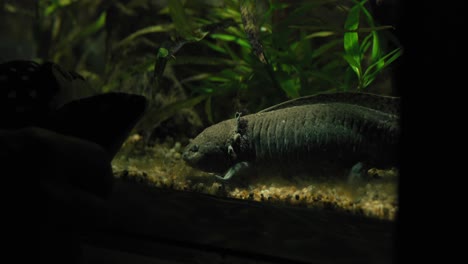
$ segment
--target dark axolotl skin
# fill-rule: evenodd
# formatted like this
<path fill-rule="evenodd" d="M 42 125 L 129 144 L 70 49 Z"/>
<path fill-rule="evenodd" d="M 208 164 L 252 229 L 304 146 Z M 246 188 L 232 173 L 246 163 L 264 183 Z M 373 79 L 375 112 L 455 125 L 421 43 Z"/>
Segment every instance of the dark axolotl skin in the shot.
<path fill-rule="evenodd" d="M 191 166 L 204 171 L 225 175 L 221 179 L 228 179 L 246 168 L 279 168 L 287 172 L 313 172 L 324 173 L 328 171 L 358 169 L 364 165 L 382 168 L 396 166 L 396 150 L 399 138 L 399 98 L 361 93 L 335 93 L 303 97 L 285 102 L 271 107 L 254 114 L 247 115 L 224 121 L 207 128 L 201 133 L 186 147 L 183 158 Z"/>

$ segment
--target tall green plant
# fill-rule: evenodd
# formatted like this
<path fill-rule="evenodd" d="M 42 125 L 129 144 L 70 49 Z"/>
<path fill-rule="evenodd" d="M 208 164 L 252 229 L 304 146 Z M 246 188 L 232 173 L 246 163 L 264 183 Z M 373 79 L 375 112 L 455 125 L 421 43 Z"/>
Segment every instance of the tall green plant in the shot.
<path fill-rule="evenodd" d="M 148 124 L 158 123 L 176 114 L 178 110 L 200 104 L 198 110 L 203 112 L 209 122 L 218 122 L 243 107 L 253 112 L 287 99 L 327 91 L 365 89 L 394 61 L 401 55 L 401 49 L 384 52 L 384 39 L 380 33 L 391 26 L 376 26 L 371 14 L 365 7 L 365 1 L 319 0 L 314 1 L 240 0 L 208 1 L 189 1 L 175 0 L 167 1 L 167 6 L 161 6 L 150 0 L 109 1 L 99 0 L 41 0 L 43 25 L 52 32 L 51 57 L 59 63 L 66 61 L 68 65 L 83 65 L 79 72 L 86 72 L 86 54 L 76 54 L 92 46 L 86 44 L 99 36 L 111 36 L 106 42 L 107 53 L 104 74 L 93 73 L 103 82 L 99 87 L 104 92 L 115 90 L 143 94 L 151 98 L 168 91 L 176 95 L 164 109 L 157 104 L 153 104 Z M 235 105 L 218 99 L 234 95 L 239 103 Z M 153 114 L 164 111 L 164 115 Z M 88 76 L 94 72 L 90 68 Z M 119 24 L 123 21 L 132 22 Z"/>
<path fill-rule="evenodd" d="M 364 89 L 371 84 L 382 70 L 399 57 L 402 53 L 400 48 L 397 48 L 387 54 L 383 54 L 382 48 L 380 44 L 380 38 L 372 16 L 364 6 L 367 0 L 364 0 L 359 2 L 355 1 L 356 3 L 350 10 L 344 26 L 346 33 L 344 33 L 344 53 L 343 57 L 347 62 L 352 71 L 354 72 L 358 80 L 358 90 Z M 364 14 L 364 18 L 373 30 L 360 42 L 359 39 L 359 26 L 361 13 Z M 368 65 L 365 63 L 367 59 L 366 56 L 369 52 L 369 48 L 371 48 Z"/>

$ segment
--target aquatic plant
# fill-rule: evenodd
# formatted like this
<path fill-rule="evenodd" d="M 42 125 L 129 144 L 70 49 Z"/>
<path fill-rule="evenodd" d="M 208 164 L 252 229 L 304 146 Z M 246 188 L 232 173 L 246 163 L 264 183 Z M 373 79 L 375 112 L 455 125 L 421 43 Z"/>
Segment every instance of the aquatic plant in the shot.
<path fill-rule="evenodd" d="M 37 41 L 37 61 L 51 60 L 85 76 L 99 92 L 120 91 L 146 95 L 151 101 L 148 113 L 139 126 L 139 130 L 150 130 L 179 113 L 181 109 L 194 108 L 206 123 L 214 123 L 230 117 L 237 111 L 254 112 L 287 99 L 327 91 L 339 91 L 370 90 L 376 93 L 392 93 L 372 87 L 392 62 L 402 54 L 397 42 L 391 36 L 392 25 L 379 25 L 372 16 L 367 1 L 347 0 L 294 1 L 264 0 L 189 1 L 171 0 L 165 5 L 158 1 L 140 0 L 99 1 L 93 0 L 41 0 L 36 2 L 36 23 L 34 31 Z M 388 46 L 397 46 L 390 51 Z"/>
<path fill-rule="evenodd" d="M 380 37 L 377 30 L 391 28 L 391 26 L 386 26 L 376 27 L 373 18 L 369 12 L 363 5 L 368 1 L 366 0 L 359 2 L 355 0 L 356 4 L 349 10 L 349 13 L 345 23 L 344 44 L 344 49 L 345 53 L 343 57 L 348 63 L 351 70 L 355 73 L 358 80 L 357 90 L 363 89 L 370 85 L 381 71 L 401 55 L 401 49 L 397 48 L 385 54 L 380 44 Z M 361 31 L 371 31 L 359 44 L 359 33 L 360 14 L 363 14 L 370 28 L 365 29 L 361 29 Z M 371 46 L 372 48 L 370 53 L 368 65 L 364 67 L 364 61 Z"/>

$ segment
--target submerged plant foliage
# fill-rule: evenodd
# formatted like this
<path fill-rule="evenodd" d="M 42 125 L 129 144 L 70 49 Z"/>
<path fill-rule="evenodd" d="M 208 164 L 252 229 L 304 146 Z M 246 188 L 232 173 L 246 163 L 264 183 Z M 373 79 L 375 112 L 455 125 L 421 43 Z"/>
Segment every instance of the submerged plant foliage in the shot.
<path fill-rule="evenodd" d="M 38 48 L 37 61 L 52 60 L 82 74 L 90 80 L 98 92 L 121 91 L 146 95 L 152 102 L 147 114 L 138 127 L 142 130 L 151 130 L 183 109 L 195 107 L 203 120 L 211 124 L 230 117 L 237 111 L 256 111 L 287 99 L 327 91 L 367 91 L 402 52 L 397 43 L 387 36 L 391 35 L 392 25 L 379 25 L 371 14 L 367 1 L 344 0 L 290 1 L 271 0 L 255 1 L 251 0 L 199 1 L 172 0 L 168 1 L 140 0 L 38 0 L 36 4 L 36 24 L 34 28 Z"/>
<path fill-rule="evenodd" d="M 371 15 L 364 5 L 367 0 L 365 0 L 360 2 L 356 1 L 356 5 L 351 8 L 345 23 L 344 44 L 344 49 L 345 53 L 343 57 L 348 63 L 353 72 L 356 74 L 358 81 L 357 89 L 363 89 L 370 85 L 375 79 L 378 74 L 387 66 L 401 55 L 400 47 L 386 54 L 385 55 L 380 45 L 380 37 L 377 31 L 380 29 L 385 29 L 386 27 L 377 28 Z M 370 27 L 370 33 L 364 37 L 363 41 L 359 44 L 359 26 L 361 13 L 364 14 L 365 19 Z M 372 47 L 369 59 L 368 66 L 364 67 L 364 61 L 368 53 L 370 47 Z"/>

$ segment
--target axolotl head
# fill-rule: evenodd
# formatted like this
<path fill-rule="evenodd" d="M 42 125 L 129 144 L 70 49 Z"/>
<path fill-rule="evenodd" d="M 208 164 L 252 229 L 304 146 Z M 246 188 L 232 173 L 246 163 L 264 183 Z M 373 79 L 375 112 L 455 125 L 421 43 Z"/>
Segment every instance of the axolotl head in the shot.
<path fill-rule="evenodd" d="M 229 143 L 235 131 L 235 122 L 233 119 L 227 120 L 214 125 L 207 128 L 203 131 L 194 139 L 190 143 L 185 149 L 183 154 L 183 158 L 190 166 L 204 171 L 218 173 L 225 173 L 234 163 L 232 157 L 229 153 Z"/>

